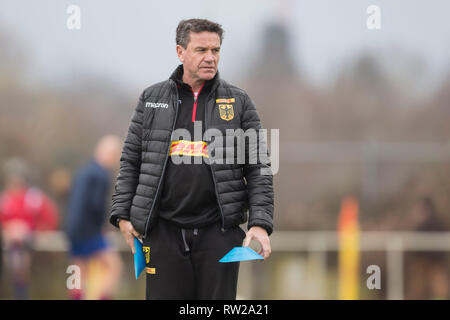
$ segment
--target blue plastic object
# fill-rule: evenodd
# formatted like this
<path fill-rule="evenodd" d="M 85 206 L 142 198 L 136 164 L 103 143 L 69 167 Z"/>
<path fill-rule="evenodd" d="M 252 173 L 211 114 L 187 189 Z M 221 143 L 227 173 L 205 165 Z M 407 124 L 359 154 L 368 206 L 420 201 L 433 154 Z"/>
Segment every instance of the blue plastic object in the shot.
<path fill-rule="evenodd" d="M 134 238 L 135 252 L 134 256 L 134 260 L 135 276 L 137 280 L 139 276 L 145 268 L 146 266 L 145 259 L 143 251 L 142 243 L 135 237 Z"/>
<path fill-rule="evenodd" d="M 224 263 L 241 261 L 258 260 L 264 259 L 264 258 L 249 247 L 235 247 L 227 253 L 224 257 L 219 260 L 219 262 Z"/>

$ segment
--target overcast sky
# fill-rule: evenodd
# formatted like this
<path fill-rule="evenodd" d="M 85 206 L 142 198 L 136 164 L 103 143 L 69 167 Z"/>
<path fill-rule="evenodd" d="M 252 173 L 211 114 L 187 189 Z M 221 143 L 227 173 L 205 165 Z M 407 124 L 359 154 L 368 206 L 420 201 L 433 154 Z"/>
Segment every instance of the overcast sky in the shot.
<path fill-rule="evenodd" d="M 226 31 L 220 66 L 221 75 L 232 82 L 239 79 L 248 64 L 257 56 L 264 27 L 269 21 L 283 21 L 288 28 L 292 47 L 292 56 L 304 75 L 316 83 L 325 82 L 343 64 L 364 50 L 387 55 L 409 55 L 422 57 L 435 77 L 450 68 L 450 1 L 446 0 L 372 0 L 286 0 L 238 0 L 216 1 L 207 0 L 171 1 L 51 0 L 30 1 L 20 0 L 0 0 L 0 28 L 17 38 L 27 52 L 34 78 L 54 83 L 69 83 L 77 74 L 92 73 L 111 79 L 129 90 L 139 91 L 152 83 L 166 79 L 178 63 L 175 51 L 175 29 L 181 18 L 204 17 L 221 23 Z M 367 15 L 366 10 L 369 5 L 378 5 L 381 10 L 381 30 L 369 30 L 366 26 Z M 78 5 L 81 10 L 81 30 L 70 30 L 65 26 L 69 15 L 66 11 L 70 4 Z"/>

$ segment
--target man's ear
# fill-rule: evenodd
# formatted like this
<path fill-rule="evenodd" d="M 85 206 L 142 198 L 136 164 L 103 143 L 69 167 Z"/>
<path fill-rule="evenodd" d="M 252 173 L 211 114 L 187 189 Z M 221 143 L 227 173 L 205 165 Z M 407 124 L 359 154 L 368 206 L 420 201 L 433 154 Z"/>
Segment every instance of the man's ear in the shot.
<path fill-rule="evenodd" d="M 182 63 L 184 62 L 184 58 L 183 55 L 184 49 L 181 45 L 177 45 L 176 47 L 177 55 L 179 59 Z"/>

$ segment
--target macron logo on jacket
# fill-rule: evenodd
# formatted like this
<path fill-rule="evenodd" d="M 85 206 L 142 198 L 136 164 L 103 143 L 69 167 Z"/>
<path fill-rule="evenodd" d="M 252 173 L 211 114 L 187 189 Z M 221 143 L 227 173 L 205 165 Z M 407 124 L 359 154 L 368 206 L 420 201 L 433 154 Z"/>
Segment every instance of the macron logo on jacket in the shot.
<path fill-rule="evenodd" d="M 146 102 L 145 107 L 158 108 L 168 108 L 168 104 L 166 103 L 160 103 Z"/>

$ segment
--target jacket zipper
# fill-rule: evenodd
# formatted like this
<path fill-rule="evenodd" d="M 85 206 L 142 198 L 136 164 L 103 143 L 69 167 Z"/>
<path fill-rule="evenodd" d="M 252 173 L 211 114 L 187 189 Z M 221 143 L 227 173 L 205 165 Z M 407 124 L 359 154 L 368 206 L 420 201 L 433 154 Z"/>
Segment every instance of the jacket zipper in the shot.
<path fill-rule="evenodd" d="M 205 83 L 204 81 L 203 83 L 196 95 L 195 94 L 191 86 L 191 90 L 193 94 L 194 100 L 193 109 L 192 118 L 192 122 L 195 122 L 196 114 L 197 104 L 198 98 L 203 87 Z"/>
<path fill-rule="evenodd" d="M 212 163 L 209 164 L 214 184 L 214 187 L 220 212 L 221 213 L 222 223 L 222 229 L 221 227 L 222 232 L 225 232 L 224 217 L 223 211 L 220 203 L 219 196 L 217 190 L 217 185 L 213 169 L 212 168 Z M 207 98 L 205 108 L 205 132 L 208 128 L 207 123 L 207 109 L 210 96 L 213 92 L 212 90 L 208 95 Z"/>
<path fill-rule="evenodd" d="M 171 141 L 170 137 L 168 149 L 167 151 L 165 160 L 162 172 L 155 195 L 155 198 L 151 208 L 150 211 L 149 215 L 146 221 L 144 234 L 144 238 L 146 238 L 148 230 L 148 224 L 155 205 L 157 201 L 157 198 L 161 183 L 164 177 L 165 170 L 167 162 L 169 157 Z M 178 99 L 179 100 L 178 90 L 176 90 L 176 98 L 175 102 L 176 104 L 175 117 L 173 123 L 171 136 L 173 132 L 176 124 L 177 117 L 179 105 Z"/>

